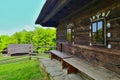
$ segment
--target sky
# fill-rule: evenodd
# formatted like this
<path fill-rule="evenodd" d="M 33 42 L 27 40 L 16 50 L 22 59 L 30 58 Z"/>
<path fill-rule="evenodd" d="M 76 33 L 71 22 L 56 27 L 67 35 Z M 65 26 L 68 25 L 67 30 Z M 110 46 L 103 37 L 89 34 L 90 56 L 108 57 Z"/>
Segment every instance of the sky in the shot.
<path fill-rule="evenodd" d="M 29 30 L 33 30 L 35 25 L 35 21 L 37 18 L 46 0 L 0 0 L 0 35 L 11 35 L 16 32 L 18 32 L 24 29 Z"/>

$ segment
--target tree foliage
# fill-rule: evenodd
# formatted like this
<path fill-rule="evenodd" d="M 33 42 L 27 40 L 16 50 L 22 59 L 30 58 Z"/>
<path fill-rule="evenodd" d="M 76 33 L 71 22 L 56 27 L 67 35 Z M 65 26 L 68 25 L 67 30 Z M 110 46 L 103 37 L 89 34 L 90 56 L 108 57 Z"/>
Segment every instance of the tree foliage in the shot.
<path fill-rule="evenodd" d="M 23 30 L 19 32 L 17 32 L 10 36 L 5 35 L 1 35 L 0 38 L 0 50 L 1 50 L 6 47 L 9 45 L 7 44 L 30 44 L 31 43 L 35 46 L 55 46 L 56 44 L 55 45 L 56 41 L 56 29 L 47 28 L 37 27 L 36 27 L 34 31 L 29 31 Z"/>
<path fill-rule="evenodd" d="M 4 49 L 3 48 L 7 47 L 9 43 L 9 39 L 10 37 L 6 35 L 2 35 L 1 37 L 0 35 L 0 50 Z"/>

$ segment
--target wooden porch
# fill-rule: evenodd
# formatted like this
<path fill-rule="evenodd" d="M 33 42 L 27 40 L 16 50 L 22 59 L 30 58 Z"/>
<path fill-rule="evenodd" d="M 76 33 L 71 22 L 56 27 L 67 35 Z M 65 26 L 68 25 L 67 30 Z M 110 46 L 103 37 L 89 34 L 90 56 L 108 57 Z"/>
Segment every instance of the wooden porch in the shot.
<path fill-rule="evenodd" d="M 120 75 L 116 73 L 112 72 L 112 71 L 100 66 L 91 64 L 92 63 L 89 63 L 84 60 L 79 58 L 74 55 L 65 55 L 67 54 L 59 51 L 53 50 L 51 52 L 51 59 L 54 60 L 52 59 L 56 59 L 60 61 L 61 61 L 62 67 L 64 70 L 66 67 L 67 71 L 67 74 L 78 73 L 79 73 L 83 76 L 89 80 L 118 80 L 120 79 Z"/>

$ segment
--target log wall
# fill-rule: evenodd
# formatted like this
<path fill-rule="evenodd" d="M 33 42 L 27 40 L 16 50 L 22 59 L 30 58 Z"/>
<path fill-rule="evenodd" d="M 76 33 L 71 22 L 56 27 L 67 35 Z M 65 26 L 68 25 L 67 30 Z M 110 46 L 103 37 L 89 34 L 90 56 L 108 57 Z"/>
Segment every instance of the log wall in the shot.
<path fill-rule="evenodd" d="M 113 0 L 113 2 L 111 1 L 108 5 L 106 1 L 105 1 L 101 4 L 97 4 L 93 6 L 90 6 L 82 12 L 80 13 L 78 13 L 73 16 L 71 16 L 67 18 L 63 21 L 57 26 L 57 49 L 59 50 L 61 46 L 59 45 L 62 44 L 62 51 L 68 53 L 73 54 L 78 57 L 83 59 L 93 64 L 93 65 L 97 65 L 102 66 L 106 68 L 111 70 L 120 74 L 120 17 L 119 11 L 120 13 L 120 1 L 118 0 Z M 107 25 L 108 21 L 111 25 L 111 27 L 110 28 L 106 28 L 106 41 L 107 45 L 105 46 L 90 46 L 91 38 L 89 35 L 91 32 L 90 28 L 89 28 L 91 24 L 90 17 L 99 13 L 108 12 L 109 10 L 111 11 L 108 17 L 105 18 L 106 22 Z M 72 37 L 72 41 L 70 42 L 67 41 L 66 36 L 66 26 L 68 23 L 72 23 L 75 25 L 73 26 L 72 27 Z M 107 37 L 107 33 L 111 33 L 111 37 L 109 38 Z M 107 47 L 108 44 L 111 44 L 111 48 L 109 50 Z M 104 6 L 101 6 L 102 5 Z"/>

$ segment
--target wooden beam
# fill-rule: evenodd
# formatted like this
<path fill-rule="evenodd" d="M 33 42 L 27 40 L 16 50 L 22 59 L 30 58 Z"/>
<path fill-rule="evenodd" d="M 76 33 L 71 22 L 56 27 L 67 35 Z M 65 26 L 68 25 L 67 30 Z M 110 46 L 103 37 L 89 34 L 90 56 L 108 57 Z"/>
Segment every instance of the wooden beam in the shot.
<path fill-rule="evenodd" d="M 62 0 L 62 3 L 61 0 L 59 0 L 58 3 L 57 5 L 56 3 L 55 9 L 54 7 L 53 11 L 50 11 L 52 12 L 48 15 L 46 17 L 42 22 L 44 23 L 50 19 L 52 17 L 61 9 L 70 1 L 72 0 Z"/>

